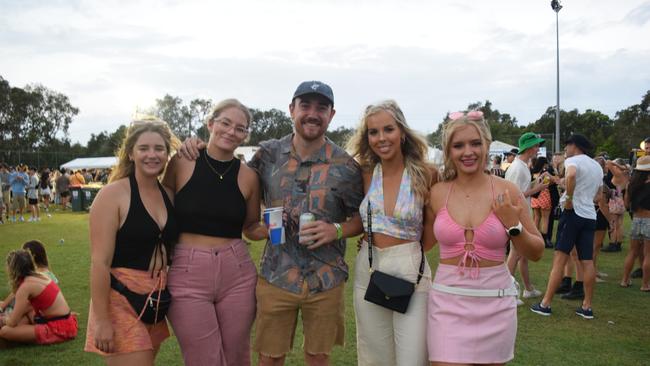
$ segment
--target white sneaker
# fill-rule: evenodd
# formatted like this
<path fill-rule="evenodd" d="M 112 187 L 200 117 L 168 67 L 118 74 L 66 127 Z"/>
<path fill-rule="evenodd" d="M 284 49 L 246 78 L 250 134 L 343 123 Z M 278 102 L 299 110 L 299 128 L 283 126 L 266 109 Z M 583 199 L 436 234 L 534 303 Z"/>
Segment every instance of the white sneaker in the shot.
<path fill-rule="evenodd" d="M 608 277 L 608 274 L 603 272 L 597 272 L 597 277 L 602 277 L 600 278 L 607 277 Z"/>
<path fill-rule="evenodd" d="M 19 220 L 20 222 L 24 222 L 25 221 L 23 216 L 19 216 Z"/>
<path fill-rule="evenodd" d="M 529 298 L 533 298 L 538 297 L 542 295 L 542 292 L 534 288 L 530 291 L 526 290 L 523 291 L 523 295 L 522 297 L 527 299 Z"/>
<path fill-rule="evenodd" d="M 47 213 L 47 217 L 50 218 L 53 216 L 49 213 Z"/>
<path fill-rule="evenodd" d="M 595 280 L 596 283 L 602 283 L 606 282 L 605 280 L 599 277 L 596 277 Z"/>
<path fill-rule="evenodd" d="M 35 219 L 31 217 L 28 219 L 28 222 L 32 222 L 36 220 Z"/>
<path fill-rule="evenodd" d="M 517 298 L 517 306 L 521 306 L 525 304 L 524 303 L 520 298 Z"/>

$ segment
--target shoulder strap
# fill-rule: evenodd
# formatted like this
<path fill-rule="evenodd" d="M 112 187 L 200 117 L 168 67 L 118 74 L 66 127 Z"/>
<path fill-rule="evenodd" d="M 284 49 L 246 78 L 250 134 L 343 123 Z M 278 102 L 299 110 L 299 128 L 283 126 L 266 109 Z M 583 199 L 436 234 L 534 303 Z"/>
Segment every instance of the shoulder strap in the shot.
<path fill-rule="evenodd" d="M 453 182 L 450 182 L 450 184 L 445 201 L 445 206 L 443 207 L 447 208 L 448 201 L 451 193 L 451 191 L 453 187 Z"/>

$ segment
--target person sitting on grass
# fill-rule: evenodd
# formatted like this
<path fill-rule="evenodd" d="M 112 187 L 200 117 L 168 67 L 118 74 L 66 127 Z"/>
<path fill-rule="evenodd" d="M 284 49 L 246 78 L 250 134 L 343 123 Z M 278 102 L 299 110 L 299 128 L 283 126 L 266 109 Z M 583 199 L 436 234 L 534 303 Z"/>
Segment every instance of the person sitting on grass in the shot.
<path fill-rule="evenodd" d="M 0 319 L 0 340 L 24 343 L 51 344 L 64 342 L 75 338 L 78 331 L 78 326 L 76 314 L 71 313 L 70 308 L 57 284 L 47 276 L 38 272 L 34 259 L 28 250 L 20 249 L 9 253 L 7 257 L 7 270 L 10 286 L 15 295 L 15 306 L 13 311 L 8 317 Z"/>
<path fill-rule="evenodd" d="M 21 249 L 28 250 L 34 259 L 37 272 L 44 274 L 57 284 L 59 283 L 58 278 L 49 270 L 49 263 L 44 244 L 37 240 L 32 240 L 24 243 Z M 15 301 L 15 295 L 13 291 L 2 301 L 0 301 L 0 312 L 6 317 L 13 309 Z"/>

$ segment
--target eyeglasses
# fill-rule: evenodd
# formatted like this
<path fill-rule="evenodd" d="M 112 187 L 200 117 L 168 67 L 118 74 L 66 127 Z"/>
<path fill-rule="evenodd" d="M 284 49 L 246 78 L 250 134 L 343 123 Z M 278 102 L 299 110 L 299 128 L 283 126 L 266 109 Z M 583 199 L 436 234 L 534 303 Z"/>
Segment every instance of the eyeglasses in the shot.
<path fill-rule="evenodd" d="M 242 137 L 246 136 L 249 132 L 248 128 L 236 124 L 227 119 L 218 119 L 213 122 L 217 124 L 221 127 L 220 128 L 227 131 L 233 129 L 235 134 L 241 137 Z"/>

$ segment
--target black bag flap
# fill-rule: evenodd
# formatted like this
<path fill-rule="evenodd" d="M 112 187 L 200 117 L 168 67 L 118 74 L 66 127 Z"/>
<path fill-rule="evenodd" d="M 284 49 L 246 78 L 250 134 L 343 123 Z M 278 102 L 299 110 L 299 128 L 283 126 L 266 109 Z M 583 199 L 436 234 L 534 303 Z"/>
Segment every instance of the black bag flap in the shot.
<path fill-rule="evenodd" d="M 370 282 L 379 288 L 378 289 L 387 296 L 391 298 L 411 295 L 414 291 L 415 287 L 413 283 L 384 273 L 379 271 L 372 271 Z"/>

